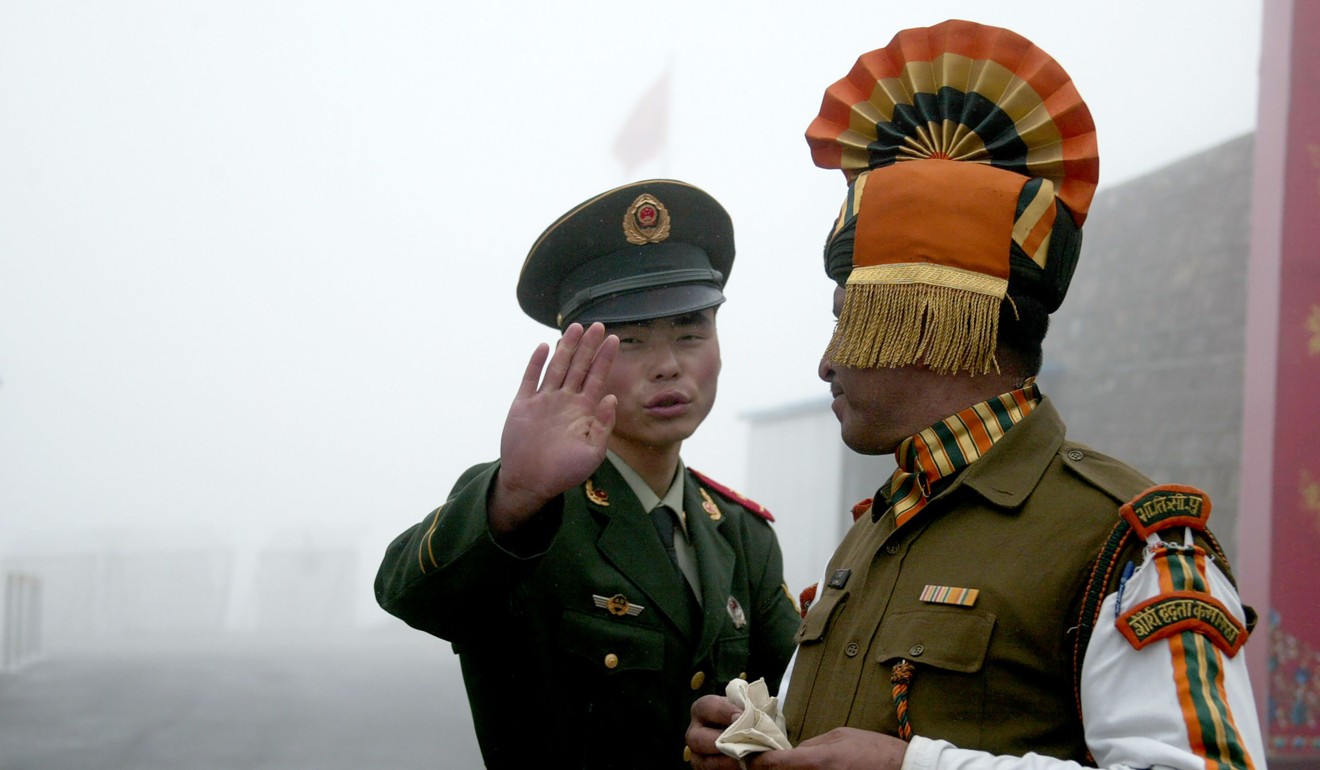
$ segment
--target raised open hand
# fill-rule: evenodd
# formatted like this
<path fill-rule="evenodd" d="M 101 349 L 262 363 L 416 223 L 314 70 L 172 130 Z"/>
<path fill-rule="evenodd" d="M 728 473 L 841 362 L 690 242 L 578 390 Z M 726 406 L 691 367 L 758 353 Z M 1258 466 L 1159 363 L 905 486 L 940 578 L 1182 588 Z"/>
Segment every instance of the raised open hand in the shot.
<path fill-rule="evenodd" d="M 607 439 L 614 425 L 616 397 L 605 393 L 606 379 L 618 350 L 618 338 L 607 334 L 599 322 L 584 330 L 579 324 L 570 324 L 550 357 L 549 346 L 543 343 L 533 353 L 505 422 L 501 443 L 501 466 L 489 506 L 490 525 L 496 534 L 504 534 L 517 529 L 554 497 L 586 480 L 604 459 Z"/>

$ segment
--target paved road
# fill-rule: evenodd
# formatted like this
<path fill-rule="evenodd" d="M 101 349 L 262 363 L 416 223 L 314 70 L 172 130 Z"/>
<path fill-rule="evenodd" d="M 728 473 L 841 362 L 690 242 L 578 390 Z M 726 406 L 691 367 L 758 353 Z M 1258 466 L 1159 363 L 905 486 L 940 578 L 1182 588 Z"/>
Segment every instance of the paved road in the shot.
<path fill-rule="evenodd" d="M 178 642 L 55 653 L 15 673 L 0 674 L 0 770 L 341 770 L 481 767 L 456 659 L 446 643 L 402 626 L 324 640 L 233 638 L 188 644 Z"/>

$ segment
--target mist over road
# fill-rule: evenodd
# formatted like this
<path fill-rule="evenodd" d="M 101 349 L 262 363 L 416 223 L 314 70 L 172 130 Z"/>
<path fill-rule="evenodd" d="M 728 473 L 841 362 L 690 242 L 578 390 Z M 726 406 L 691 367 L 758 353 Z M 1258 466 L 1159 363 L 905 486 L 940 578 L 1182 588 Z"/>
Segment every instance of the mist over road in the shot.
<path fill-rule="evenodd" d="M 400 625 L 365 631 L 339 632 L 330 637 L 229 635 L 209 639 L 120 641 L 98 647 L 56 652 L 16 672 L 0 674 L 0 770 L 336 770 L 482 767 L 456 658 L 447 643 Z"/>

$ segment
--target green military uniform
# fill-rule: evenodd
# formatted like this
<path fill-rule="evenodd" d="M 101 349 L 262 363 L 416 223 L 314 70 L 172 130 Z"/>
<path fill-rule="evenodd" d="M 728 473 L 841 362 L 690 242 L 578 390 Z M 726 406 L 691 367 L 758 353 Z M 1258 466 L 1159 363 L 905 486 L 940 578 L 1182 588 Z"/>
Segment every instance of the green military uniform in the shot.
<path fill-rule="evenodd" d="M 998 754 L 1019 756 L 1028 752 L 1085 762 L 1086 748 L 1074 690 L 1073 655 L 1077 621 L 1090 566 L 1115 526 L 1119 506 L 1153 483 L 1140 473 L 1085 446 L 1066 441 L 1063 422 L 1047 398 L 933 499 L 912 521 L 895 531 L 893 516 L 861 516 L 838 549 L 825 575 L 850 570 L 841 588 L 824 585 L 796 638 L 800 645 L 785 709 L 790 738 L 794 744 L 842 725 L 893 734 L 898 731 L 890 671 L 900 659 L 916 664 L 906 706 L 914 730 L 923 736 Z M 979 589 L 971 607 L 922 601 L 926 586 Z"/>
<path fill-rule="evenodd" d="M 677 465 L 670 496 L 657 496 L 621 459 L 607 458 L 583 484 L 563 492 L 497 544 L 488 528 L 488 502 L 501 463 L 475 466 L 459 479 L 447 503 L 393 541 L 379 570 L 375 589 L 380 606 L 418 628 L 451 641 L 461 660 L 468 697 L 485 761 L 489 767 L 664 768 L 684 766 L 684 738 L 692 703 L 701 695 L 721 692 L 734 677 L 763 678 L 777 691 L 801 619 L 782 581 L 782 555 L 765 509 L 681 465 L 675 441 L 655 451 Z M 629 324 L 715 313 L 734 260 L 733 226 L 727 212 L 705 191 L 676 180 L 647 180 L 607 191 L 568 211 L 540 235 L 526 258 L 517 288 L 518 303 L 531 318 L 562 331 L 574 323 Z M 679 364 L 667 364 L 622 398 L 666 400 L 673 411 L 682 411 L 703 385 L 687 382 Z M 668 513 L 652 519 L 654 497 L 678 508 L 686 535 L 666 544 L 675 524 Z M 638 422 L 660 425 L 669 417 L 645 417 Z M 634 448 L 645 439 L 633 434 L 622 440 Z"/>
<path fill-rule="evenodd" d="M 687 470 L 683 506 L 702 586 L 700 607 L 672 568 L 650 518 L 616 468 L 607 460 L 586 484 L 567 493 L 541 513 L 514 553 L 494 542 L 486 527 L 486 498 L 499 463 L 474 467 L 460 479 L 447 503 L 391 543 L 376 581 L 377 598 L 383 607 L 415 627 L 452 641 L 461 659 L 479 741 L 489 767 L 682 767 L 683 737 L 692 701 L 707 693 L 722 693 L 729 679 L 765 677 L 774 690 L 790 654 L 799 617 L 783 586 L 780 548 L 767 519 Z"/>

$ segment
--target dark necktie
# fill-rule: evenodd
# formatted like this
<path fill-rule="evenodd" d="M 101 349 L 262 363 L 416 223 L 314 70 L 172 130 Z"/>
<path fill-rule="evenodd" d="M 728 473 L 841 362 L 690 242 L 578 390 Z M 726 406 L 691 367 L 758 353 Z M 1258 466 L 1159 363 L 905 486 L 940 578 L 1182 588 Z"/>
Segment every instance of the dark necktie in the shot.
<path fill-rule="evenodd" d="M 682 573 L 678 567 L 678 554 L 673 547 L 673 519 L 675 515 L 669 506 L 662 505 L 651 508 L 651 522 L 655 524 L 656 530 L 660 535 L 660 543 L 664 545 L 665 553 L 669 554 L 669 564 L 673 564 L 673 568 L 681 577 Z"/>
<path fill-rule="evenodd" d="M 651 517 L 671 562 L 676 578 L 683 589 L 683 594 L 687 597 L 688 621 L 689 627 L 697 629 L 701 627 L 702 610 L 694 589 L 689 583 L 678 562 L 675 546 L 675 531 L 677 514 L 667 506 L 659 504 L 651 512 Z"/>

